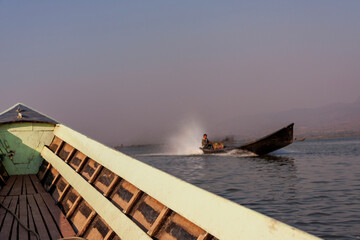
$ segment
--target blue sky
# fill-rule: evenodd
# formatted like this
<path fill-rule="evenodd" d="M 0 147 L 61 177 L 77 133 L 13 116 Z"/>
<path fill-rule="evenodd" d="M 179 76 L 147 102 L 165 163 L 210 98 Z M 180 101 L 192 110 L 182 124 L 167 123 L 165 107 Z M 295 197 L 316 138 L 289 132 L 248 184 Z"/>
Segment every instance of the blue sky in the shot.
<path fill-rule="evenodd" d="M 360 1 L 142 1 L 2 1 L 0 3 L 0 68 L 1 98 L 0 107 L 4 110 L 17 102 L 23 102 L 88 135 L 106 143 L 112 144 L 159 140 L 186 119 L 197 118 L 206 128 L 224 120 L 238 116 L 280 111 L 297 108 L 311 108 L 337 102 L 351 102 L 359 97 L 360 81 Z"/>

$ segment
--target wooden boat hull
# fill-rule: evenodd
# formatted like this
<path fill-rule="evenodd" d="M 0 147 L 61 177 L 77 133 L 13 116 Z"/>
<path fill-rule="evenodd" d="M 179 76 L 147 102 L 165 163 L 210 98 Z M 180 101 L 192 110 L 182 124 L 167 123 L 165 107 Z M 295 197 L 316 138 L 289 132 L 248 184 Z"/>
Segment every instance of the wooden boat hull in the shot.
<path fill-rule="evenodd" d="M 216 154 L 227 153 L 237 148 L 232 147 L 228 147 L 226 146 L 222 149 L 210 149 L 200 148 L 204 153 L 205 154 Z"/>
<path fill-rule="evenodd" d="M 200 148 L 206 154 L 210 154 L 225 153 L 229 152 L 233 150 L 243 150 L 251 152 L 256 154 L 260 156 L 265 155 L 289 145 L 293 142 L 293 131 L 294 123 L 293 123 L 277 131 L 262 138 L 246 144 L 236 147 L 225 147 L 222 149 L 208 149 Z"/>
<path fill-rule="evenodd" d="M 50 138 L 36 140 L 40 144 L 26 145 L 34 150 L 41 145 L 41 151 L 29 151 L 35 155 L 43 160 L 38 167 L 38 161 L 33 161 L 38 170 L 36 175 L 24 175 L 21 168 L 17 169 L 17 177 L 7 172 L 20 153 L 29 152 L 22 142 L 31 134 L 38 135 L 40 130 L 45 131 L 42 126 L 30 125 L 34 110 L 21 106 L 23 118 L 26 122 L 16 120 L 18 106 L 6 112 L 7 119 L 2 122 L 0 113 L 0 126 L 5 134 L 0 134 L 0 139 L 4 144 L 0 146 L 0 155 L 3 160 L 0 165 L 0 200 L 16 214 L 20 208 L 20 220 L 27 224 L 39 234 L 41 239 L 56 239 L 63 237 L 79 236 L 88 239 L 120 240 L 125 239 L 149 240 L 154 239 L 165 240 L 169 239 L 180 240 L 231 240 L 235 239 L 292 240 L 316 240 L 316 237 L 225 199 L 208 192 L 152 167 L 93 140 L 61 124 L 51 122 L 53 129 L 47 134 Z M 0 207 L 0 239 L 17 239 L 24 231 L 7 211 L 5 219 L 5 210 Z M 18 134 L 19 141 L 9 141 L 8 134 L 25 129 L 27 134 Z"/>

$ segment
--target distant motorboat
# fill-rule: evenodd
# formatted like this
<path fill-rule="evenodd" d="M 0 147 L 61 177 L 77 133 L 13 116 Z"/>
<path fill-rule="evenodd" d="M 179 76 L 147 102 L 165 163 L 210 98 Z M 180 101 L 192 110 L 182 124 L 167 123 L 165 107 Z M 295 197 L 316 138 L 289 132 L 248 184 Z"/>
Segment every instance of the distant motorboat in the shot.
<path fill-rule="evenodd" d="M 225 146 L 220 149 L 200 148 L 205 154 L 209 154 L 224 153 L 229 152 L 233 150 L 243 150 L 251 152 L 256 154 L 260 156 L 265 155 L 272 152 L 282 148 L 292 143 L 293 141 L 293 131 L 294 123 L 291 124 L 275 132 L 264 137 L 249 143 L 240 146 L 234 147 Z"/>

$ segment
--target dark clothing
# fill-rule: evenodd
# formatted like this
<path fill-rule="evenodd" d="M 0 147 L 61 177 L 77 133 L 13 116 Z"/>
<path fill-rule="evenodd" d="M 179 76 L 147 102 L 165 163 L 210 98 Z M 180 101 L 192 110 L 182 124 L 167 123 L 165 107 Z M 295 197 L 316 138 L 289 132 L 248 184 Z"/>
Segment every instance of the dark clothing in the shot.
<path fill-rule="evenodd" d="M 207 138 L 205 140 L 203 137 L 202 142 L 202 147 L 206 149 L 212 149 L 213 147 L 213 146 Z"/>
<path fill-rule="evenodd" d="M 203 137 L 202 141 L 202 145 L 203 147 L 208 144 L 209 144 L 209 140 L 206 138 L 205 140 Z"/>

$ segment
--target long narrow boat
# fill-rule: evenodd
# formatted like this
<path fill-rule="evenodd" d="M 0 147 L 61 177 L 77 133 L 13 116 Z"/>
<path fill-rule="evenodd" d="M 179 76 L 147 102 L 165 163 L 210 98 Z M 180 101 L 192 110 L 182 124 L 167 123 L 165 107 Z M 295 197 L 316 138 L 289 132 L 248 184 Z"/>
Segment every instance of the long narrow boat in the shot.
<path fill-rule="evenodd" d="M 150 239 L 173 240 L 214 240 L 218 239 L 231 240 L 242 239 L 311 240 L 320 239 L 309 234 L 194 186 L 93 140 L 24 105 L 18 104 L 0 115 L 0 181 L 1 185 L 0 196 L 0 239 L 37 239 L 57 239 L 78 236 L 87 239 L 118 239 L 141 240 Z M 32 231 L 26 229 L 19 222 Z M 15 214 L 19 219 L 14 219 Z"/>
<path fill-rule="evenodd" d="M 277 131 L 262 138 L 246 144 L 240 146 L 234 147 L 229 147 L 225 146 L 221 149 L 214 149 L 200 148 L 205 154 L 209 154 L 224 153 L 229 152 L 235 150 L 243 150 L 254 153 L 260 156 L 265 155 L 272 152 L 280 149 L 292 143 L 293 141 L 293 131 L 294 123 L 291 124 Z"/>

